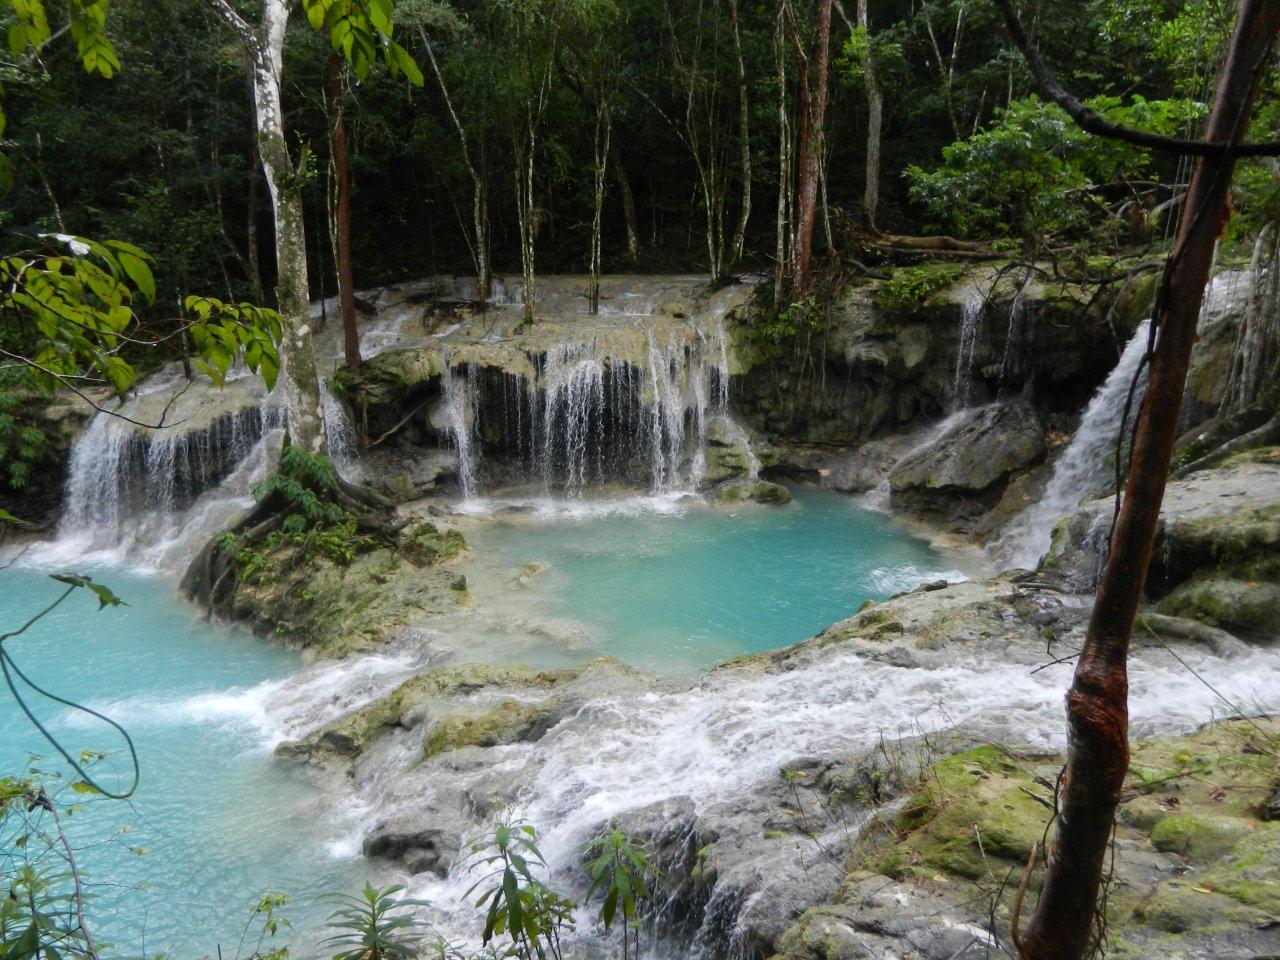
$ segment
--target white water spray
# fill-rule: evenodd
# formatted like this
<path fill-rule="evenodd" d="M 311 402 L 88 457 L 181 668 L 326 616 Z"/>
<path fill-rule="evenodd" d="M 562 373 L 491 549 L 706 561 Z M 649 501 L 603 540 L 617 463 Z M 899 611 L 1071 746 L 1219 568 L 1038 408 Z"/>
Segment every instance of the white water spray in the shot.
<path fill-rule="evenodd" d="M 1090 401 L 1081 419 L 1080 427 L 1067 447 L 1055 462 L 1049 483 L 1042 496 L 1015 519 L 1010 528 L 993 548 L 994 555 L 1013 566 L 1030 568 L 1037 565 L 1049 547 L 1052 529 L 1059 519 L 1075 510 L 1085 496 L 1098 490 L 1106 479 L 1108 454 L 1114 451 L 1121 430 L 1132 424 L 1145 390 L 1145 369 L 1134 387 L 1134 379 L 1148 347 L 1150 324 L 1149 319 L 1140 325 L 1125 348 L 1116 366 Z M 1123 420 L 1132 385 L 1133 398 L 1128 421 Z"/>

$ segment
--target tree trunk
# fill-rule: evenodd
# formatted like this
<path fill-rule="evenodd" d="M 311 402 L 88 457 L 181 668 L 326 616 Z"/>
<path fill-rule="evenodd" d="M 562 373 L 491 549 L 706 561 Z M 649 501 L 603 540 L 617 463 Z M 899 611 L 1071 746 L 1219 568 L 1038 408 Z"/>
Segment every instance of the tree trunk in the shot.
<path fill-rule="evenodd" d="M 523 287 L 523 325 L 531 324 L 534 318 L 535 290 L 535 238 L 536 234 L 534 200 L 534 158 L 536 150 L 536 132 L 531 120 L 519 136 L 515 153 L 516 167 L 515 171 L 518 225 L 521 252 Z"/>
<path fill-rule="evenodd" d="M 774 303 L 776 307 L 781 305 L 785 291 L 785 282 L 789 272 L 790 247 L 791 159 L 791 130 L 787 110 L 788 85 L 787 78 L 787 49 L 785 37 L 784 13 L 780 10 L 774 36 L 776 79 L 778 90 L 778 151 L 779 159 L 775 262 Z"/>
<path fill-rule="evenodd" d="M 434 50 L 425 29 L 420 27 L 420 35 L 460 142 L 463 160 L 473 184 L 472 208 L 474 237 L 471 245 L 473 260 L 477 275 L 476 294 L 478 300 L 487 301 L 491 292 L 491 267 L 489 255 L 489 235 L 487 186 L 483 130 L 480 139 L 480 170 L 476 167 L 472 160 L 467 133 L 455 109 L 443 74 L 434 55 Z"/>
<path fill-rule="evenodd" d="M 639 246 L 639 232 L 633 193 L 615 140 L 611 140 L 610 153 L 615 176 L 621 195 L 628 253 L 633 260 L 638 256 Z"/>
<path fill-rule="evenodd" d="M 1215 244 L 1231 213 L 1227 198 L 1236 158 L 1226 152 L 1198 160 L 1189 187 L 1176 245 L 1166 264 L 1155 308 L 1156 349 L 1151 360 L 1149 386 L 1140 411 L 1122 508 L 1117 518 L 1107 565 L 1094 605 L 1084 645 L 1067 698 L 1069 759 L 1062 780 L 1056 833 L 1039 902 L 1018 947 L 1025 960 L 1074 960 L 1086 954 L 1093 933 L 1103 866 L 1128 765 L 1127 657 L 1134 619 L 1142 597 L 1177 429 L 1180 403 Z M 1259 76 L 1267 66 L 1269 48 L 1280 28 L 1280 0 L 1240 0 L 1238 18 L 1204 139 L 1236 143 L 1248 128 Z"/>
<path fill-rule="evenodd" d="M 829 40 L 832 0 L 818 0 L 815 8 L 812 70 L 803 70 L 802 87 L 804 91 L 800 146 L 797 221 L 795 248 L 795 290 L 802 297 L 807 287 L 817 206 L 819 171 L 824 144 L 823 128 L 828 91 Z"/>
<path fill-rule="evenodd" d="M 356 320 L 355 292 L 350 240 L 350 184 L 347 153 L 347 137 L 344 112 L 342 83 L 343 59 L 337 52 L 331 54 L 329 67 L 330 135 L 335 191 L 334 231 L 336 236 L 336 271 L 340 306 L 344 335 L 344 353 L 346 365 L 353 370 L 362 364 Z"/>
<path fill-rule="evenodd" d="M 857 7 L 858 26 L 866 33 L 868 45 L 862 64 L 868 109 L 865 162 L 865 184 L 863 204 L 863 216 L 867 225 L 874 228 L 876 222 L 880 185 L 883 112 L 883 93 L 877 76 L 875 58 L 870 45 L 869 20 L 869 0 L 858 0 Z"/>
<path fill-rule="evenodd" d="M 737 74 L 739 110 L 740 160 L 742 187 L 742 195 L 738 221 L 726 264 L 726 272 L 731 271 L 741 259 L 745 244 L 745 236 L 751 211 L 752 175 L 748 88 L 741 42 L 737 0 L 730 0 L 730 6 Z"/>
<path fill-rule="evenodd" d="M 277 268 L 277 308 L 284 322 L 280 356 L 289 442 L 317 455 L 325 453 L 325 438 L 309 308 L 309 288 L 302 200 L 298 172 L 290 161 L 281 102 L 283 48 L 290 5 L 284 0 L 264 0 L 262 37 L 254 49 L 253 77 L 259 150 L 273 206 Z"/>
<path fill-rule="evenodd" d="M 597 102 L 594 137 L 594 153 L 593 214 L 590 259 L 591 279 L 589 293 L 589 308 L 591 315 L 597 315 L 599 311 L 600 285 L 602 262 L 602 217 L 607 167 L 611 136 L 611 111 L 608 102 Z"/>

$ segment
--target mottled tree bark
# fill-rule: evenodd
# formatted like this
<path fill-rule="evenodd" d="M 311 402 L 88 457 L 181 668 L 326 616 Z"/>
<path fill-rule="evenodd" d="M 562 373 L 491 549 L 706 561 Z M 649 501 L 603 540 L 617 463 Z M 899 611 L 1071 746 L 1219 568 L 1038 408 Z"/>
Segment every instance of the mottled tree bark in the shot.
<path fill-rule="evenodd" d="M 1105 858 L 1128 765 L 1127 658 L 1134 619 L 1142 597 L 1176 436 L 1180 403 L 1215 244 L 1230 217 L 1229 191 L 1236 155 L 1225 151 L 1199 159 L 1191 180 L 1175 248 L 1166 263 L 1154 314 L 1156 341 L 1147 393 L 1141 406 L 1123 503 L 1115 524 L 1107 566 L 1094 605 L 1084 645 L 1067 698 L 1069 756 L 1061 785 L 1059 813 L 1044 886 L 1034 914 L 1016 944 L 1025 960 L 1075 960 L 1085 955 L 1091 943 Z M 1205 142 L 1235 144 L 1246 131 L 1261 74 L 1280 24 L 1280 0 L 1241 0 L 1235 29 L 1204 138 Z"/>
<path fill-rule="evenodd" d="M 287 429 L 291 443 L 317 455 L 326 451 L 319 387 L 309 309 L 309 289 L 302 201 L 300 188 L 301 170 L 293 165 L 288 151 L 281 100 L 284 42 L 291 4 L 288 0 L 262 0 L 262 19 L 255 29 L 224 0 L 210 0 L 213 8 L 243 41 L 250 59 L 259 154 L 272 202 L 277 266 L 277 308 L 284 322 L 280 353 Z"/>

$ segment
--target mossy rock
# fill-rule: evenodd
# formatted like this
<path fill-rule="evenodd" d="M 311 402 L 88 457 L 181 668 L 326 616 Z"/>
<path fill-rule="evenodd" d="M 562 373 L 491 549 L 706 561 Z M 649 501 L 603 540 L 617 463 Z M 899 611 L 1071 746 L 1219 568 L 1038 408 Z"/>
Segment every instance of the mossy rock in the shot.
<path fill-rule="evenodd" d="M 1253 926 L 1268 919 L 1266 913 L 1194 882 L 1172 881 L 1160 885 L 1147 901 L 1139 909 L 1141 919 L 1155 929 L 1173 933 L 1197 931 L 1223 923 L 1241 923 Z"/>
<path fill-rule="evenodd" d="M 1232 817 L 1182 813 L 1175 813 L 1161 819 L 1151 830 L 1151 842 L 1158 851 L 1177 853 L 1198 861 L 1214 860 L 1226 854 L 1245 836 L 1251 832 L 1244 820 Z"/>
<path fill-rule="evenodd" d="M 422 567 L 440 563 L 458 556 L 466 551 L 467 543 L 462 533 L 456 530 L 449 530 L 442 532 L 433 524 L 422 520 L 403 534 L 399 545 L 402 552 L 415 566 Z"/>
<path fill-rule="evenodd" d="M 791 503 L 792 499 L 790 491 L 782 485 L 766 480 L 746 480 L 728 483 L 716 489 L 716 498 L 722 502 L 733 503 L 749 501 L 761 504 L 779 506 Z"/>
<path fill-rule="evenodd" d="M 537 738 L 551 726 L 554 714 L 551 705 L 545 702 L 534 704 L 508 699 L 479 716 L 448 716 L 434 724 L 424 742 L 424 755 L 429 758 L 445 752 L 471 746 L 489 747 Z"/>
<path fill-rule="evenodd" d="M 1208 575 L 1197 577 L 1181 585 L 1156 606 L 1163 613 L 1192 618 L 1221 628 L 1249 633 L 1274 635 L 1280 632 L 1280 584 L 1259 580 L 1243 580 L 1225 576 Z"/>
<path fill-rule="evenodd" d="M 1034 782 L 1034 774 L 1003 750 L 988 746 L 971 750 L 936 764 L 924 775 L 921 788 L 912 795 L 897 824 L 907 834 L 880 857 L 877 868 L 894 878 L 930 877 L 940 872 L 976 881 L 1008 870 L 1011 863 L 1025 861 L 1044 835 L 1051 811 L 1038 799 L 1046 792 Z"/>
<path fill-rule="evenodd" d="M 1238 902 L 1261 910 L 1274 917 L 1280 915 L 1280 824 L 1262 825 L 1251 835 L 1236 845 L 1218 865 L 1204 872 L 1200 885 L 1224 895 Z"/>
<path fill-rule="evenodd" d="M 1226 469 L 1246 464 L 1257 463 L 1266 463 L 1273 464 L 1280 463 L 1280 446 L 1266 446 L 1240 452 L 1232 455 L 1223 461 L 1220 467 Z"/>

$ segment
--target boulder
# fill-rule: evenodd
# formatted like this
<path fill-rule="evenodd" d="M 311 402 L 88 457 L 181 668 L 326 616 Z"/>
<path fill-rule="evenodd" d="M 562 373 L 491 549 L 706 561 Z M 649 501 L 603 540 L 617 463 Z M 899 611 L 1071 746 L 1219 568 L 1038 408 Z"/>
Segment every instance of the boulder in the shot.
<path fill-rule="evenodd" d="M 792 496 L 784 485 L 765 480 L 730 481 L 716 489 L 716 499 L 724 503 L 740 503 L 746 501 L 767 505 L 785 505 L 791 502 Z"/>
<path fill-rule="evenodd" d="M 1036 412 L 1027 402 L 991 404 L 950 421 L 936 438 L 902 458 L 888 475 L 893 505 L 945 520 L 972 519 L 997 504 L 1011 476 L 1039 462 L 1046 450 L 1045 426 Z"/>

